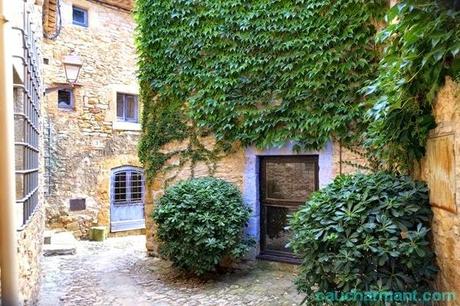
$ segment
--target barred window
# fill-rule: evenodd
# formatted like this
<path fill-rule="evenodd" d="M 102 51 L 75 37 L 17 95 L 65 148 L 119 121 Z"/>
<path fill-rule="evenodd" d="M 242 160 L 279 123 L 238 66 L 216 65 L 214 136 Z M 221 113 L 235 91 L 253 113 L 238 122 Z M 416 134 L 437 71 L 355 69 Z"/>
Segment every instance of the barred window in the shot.
<path fill-rule="evenodd" d="M 38 50 L 34 36 L 31 27 L 29 12 L 24 13 L 22 35 L 23 33 L 23 54 L 14 56 L 22 61 L 23 76 L 22 83 L 14 83 L 14 90 L 15 151 L 16 195 L 16 206 L 19 218 L 18 223 L 21 227 L 25 225 L 37 207 L 39 198 L 39 173 L 40 103 L 40 98 L 42 94 L 38 63 Z"/>
<path fill-rule="evenodd" d="M 131 167 L 123 167 L 114 172 L 113 179 L 113 200 L 115 204 L 123 204 L 138 203 L 143 202 L 144 186 L 144 180 L 142 170 L 137 168 Z"/>

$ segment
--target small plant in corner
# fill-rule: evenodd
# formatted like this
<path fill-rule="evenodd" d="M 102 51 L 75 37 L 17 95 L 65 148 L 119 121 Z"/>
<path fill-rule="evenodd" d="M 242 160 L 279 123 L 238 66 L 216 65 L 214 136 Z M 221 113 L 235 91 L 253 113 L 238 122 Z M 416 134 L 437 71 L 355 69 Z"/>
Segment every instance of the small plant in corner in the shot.
<path fill-rule="evenodd" d="M 387 173 L 380 172 L 371 174 L 357 174 L 353 176 L 342 176 L 335 179 L 331 184 L 312 195 L 311 199 L 291 218 L 290 223 L 293 235 L 290 245 L 294 251 L 302 260 L 300 272 L 296 280 L 298 290 L 307 294 L 308 305 L 323 304 L 317 300 L 318 294 L 335 293 L 345 293 L 353 291 L 430 291 L 430 285 L 436 274 L 435 258 L 429 243 L 429 225 L 432 214 L 428 199 L 428 189 L 424 183 L 413 181 L 409 176 L 397 176 Z M 327 303 L 334 304 L 334 300 Z"/>
<path fill-rule="evenodd" d="M 243 231 L 250 217 L 250 209 L 244 205 L 241 194 L 237 187 L 230 183 L 223 180 L 209 177 L 185 180 L 166 189 L 165 193 L 158 202 L 153 214 L 153 219 L 158 224 L 157 237 L 160 242 L 160 255 L 170 260 L 177 266 L 189 272 L 199 275 L 215 270 L 224 258 L 240 259 L 250 248 L 252 240 L 244 237 Z"/>

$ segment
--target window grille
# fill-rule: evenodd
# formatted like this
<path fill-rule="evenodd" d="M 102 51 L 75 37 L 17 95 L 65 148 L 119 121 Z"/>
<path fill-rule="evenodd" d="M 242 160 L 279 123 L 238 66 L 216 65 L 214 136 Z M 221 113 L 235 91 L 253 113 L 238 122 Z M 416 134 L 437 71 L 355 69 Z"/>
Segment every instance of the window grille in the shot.
<path fill-rule="evenodd" d="M 144 179 L 142 170 L 132 167 L 122 167 L 113 172 L 113 202 L 120 205 L 125 204 L 129 204 L 142 203 L 144 196 Z"/>
<path fill-rule="evenodd" d="M 25 225 L 37 206 L 39 199 L 39 150 L 40 144 L 39 140 L 40 134 L 40 99 L 42 94 L 39 70 L 38 51 L 35 39 L 31 28 L 30 13 L 26 11 L 24 6 L 24 11 L 23 28 L 13 28 L 22 34 L 23 55 L 14 55 L 15 58 L 19 58 L 23 64 L 23 84 L 14 84 L 14 91 L 15 103 L 14 107 L 15 131 L 16 184 L 16 204 L 19 211 L 19 225 Z"/>

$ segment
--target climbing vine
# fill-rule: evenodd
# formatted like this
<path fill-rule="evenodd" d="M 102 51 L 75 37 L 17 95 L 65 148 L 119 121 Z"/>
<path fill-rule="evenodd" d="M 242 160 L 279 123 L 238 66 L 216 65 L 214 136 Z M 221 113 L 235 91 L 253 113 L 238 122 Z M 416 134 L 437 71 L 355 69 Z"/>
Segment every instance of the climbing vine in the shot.
<path fill-rule="evenodd" d="M 207 148 L 200 142 L 200 138 L 208 136 L 209 133 L 203 129 L 197 129 L 194 123 L 190 121 L 182 99 L 170 97 L 170 99 L 166 99 L 159 95 L 155 95 L 148 85 L 142 86 L 143 82 L 141 82 L 141 100 L 144 101 L 143 120 L 143 135 L 139 147 L 139 152 L 140 158 L 147 170 L 147 176 L 150 180 L 153 175 L 163 171 L 172 170 L 176 168 L 180 170 L 188 160 L 193 168 L 194 164 L 199 161 L 205 162 L 208 166 L 210 175 L 215 169 L 215 162 L 223 152 L 229 152 L 232 146 L 226 142 L 222 142 L 212 148 Z M 176 141 L 178 142 L 187 140 L 186 146 L 182 147 L 178 146 L 167 150 L 163 148 L 166 144 Z M 165 167 L 166 161 L 175 157 L 179 158 L 177 162 Z M 174 179 L 174 177 L 169 177 L 168 180 Z"/>
<path fill-rule="evenodd" d="M 364 136 L 367 151 L 375 158 L 384 162 L 392 170 L 399 172 L 407 172 L 414 166 L 414 162 L 423 156 L 428 132 L 435 126 L 432 110 L 438 90 L 442 85 L 447 75 L 459 78 L 460 64 L 459 60 L 460 46 L 460 1 L 444 0 L 402 0 L 388 11 L 386 18 L 387 25 L 377 36 L 377 41 L 385 46 L 377 77 L 365 90 L 369 96 L 368 129 Z"/>
<path fill-rule="evenodd" d="M 298 149 L 319 149 L 331 138 L 350 143 L 364 126 L 365 109 L 362 105 L 362 94 L 358 92 L 368 80 L 376 77 L 379 52 L 374 40 L 375 26 L 382 15 L 386 0 L 295 0 L 250 0 L 137 0 L 135 12 L 138 27 L 136 37 L 139 60 L 139 75 L 144 106 L 143 134 L 139 150 L 141 160 L 151 176 L 163 170 L 165 162 L 175 154 L 184 164 L 187 160 L 212 162 L 233 143 L 263 147 L 283 145 L 286 141 L 293 141 Z M 185 150 L 163 152 L 161 148 L 173 141 L 185 141 L 190 144 Z M 210 149 L 200 144 L 200 140 L 210 132 L 217 138 L 217 146 Z"/>

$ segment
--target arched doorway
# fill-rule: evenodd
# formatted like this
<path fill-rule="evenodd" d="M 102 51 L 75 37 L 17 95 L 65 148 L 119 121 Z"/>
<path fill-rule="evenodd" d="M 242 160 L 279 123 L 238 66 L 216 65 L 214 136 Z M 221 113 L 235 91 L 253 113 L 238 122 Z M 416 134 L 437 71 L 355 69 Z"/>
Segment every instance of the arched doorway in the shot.
<path fill-rule="evenodd" d="M 140 229 L 145 228 L 144 203 L 144 174 L 142 169 L 130 166 L 117 167 L 119 168 L 112 169 L 111 181 L 110 212 L 110 228 L 112 232 Z"/>

